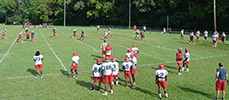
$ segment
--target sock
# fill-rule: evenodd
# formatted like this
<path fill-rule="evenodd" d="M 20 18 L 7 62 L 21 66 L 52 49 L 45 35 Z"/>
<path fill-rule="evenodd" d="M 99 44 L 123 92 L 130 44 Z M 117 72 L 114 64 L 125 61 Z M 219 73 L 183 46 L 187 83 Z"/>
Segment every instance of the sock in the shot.
<path fill-rule="evenodd" d="M 186 69 L 189 70 L 189 68 Z"/>
<path fill-rule="evenodd" d="M 99 86 L 98 91 L 100 91 L 100 87 Z"/>
<path fill-rule="evenodd" d="M 116 84 L 118 84 L 118 81 L 116 81 Z"/>
<path fill-rule="evenodd" d="M 74 75 L 73 70 L 71 68 L 71 72 L 74 77 Z"/>
<path fill-rule="evenodd" d="M 161 94 L 159 94 L 159 97 L 161 97 Z"/>
<path fill-rule="evenodd" d="M 165 93 L 165 96 L 168 97 L 168 95 L 169 94 Z"/>
<path fill-rule="evenodd" d="M 133 73 L 132 76 L 133 82 L 135 82 L 135 78 Z"/>
<path fill-rule="evenodd" d="M 77 76 L 77 70 L 75 70 L 76 75 L 74 76 Z"/>
<path fill-rule="evenodd" d="M 112 85 L 114 85 L 114 81 L 112 81 Z"/>

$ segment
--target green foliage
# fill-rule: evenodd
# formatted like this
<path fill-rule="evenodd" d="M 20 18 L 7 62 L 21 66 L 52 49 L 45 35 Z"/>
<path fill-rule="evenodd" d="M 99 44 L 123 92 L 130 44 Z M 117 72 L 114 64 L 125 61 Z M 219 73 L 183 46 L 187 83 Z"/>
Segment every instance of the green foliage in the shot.
<path fill-rule="evenodd" d="M 155 8 L 156 2 L 155 4 L 154 0 L 134 0 L 133 3 L 134 5 L 135 3 L 135 5 L 138 10 L 138 11 L 143 12 L 148 12 L 152 10 L 152 8 Z"/>

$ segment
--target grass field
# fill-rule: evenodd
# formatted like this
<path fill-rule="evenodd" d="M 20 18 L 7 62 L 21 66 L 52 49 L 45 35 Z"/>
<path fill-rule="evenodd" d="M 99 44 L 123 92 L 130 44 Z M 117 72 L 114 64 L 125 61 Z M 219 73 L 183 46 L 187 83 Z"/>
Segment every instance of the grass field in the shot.
<path fill-rule="evenodd" d="M 180 40 L 180 34 L 167 34 L 164 36 L 154 32 L 151 35 L 149 31 L 145 33 L 146 40 L 139 40 L 134 39 L 135 34 L 133 34 L 132 30 L 116 29 L 112 29 L 113 36 L 108 38 L 107 42 L 110 43 L 114 53 L 113 54 L 120 62 L 118 67 L 122 68 L 121 63 L 124 59 L 127 48 L 132 48 L 132 44 L 136 44 L 140 51 L 138 55 L 138 65 L 135 76 L 136 78 L 136 82 L 135 89 L 127 88 L 125 86 L 125 80 L 123 70 L 120 68 L 119 81 L 120 86 L 113 86 L 114 94 L 109 93 L 110 89 L 108 87 L 108 96 L 102 96 L 106 85 L 102 84 L 102 92 L 98 93 L 96 91 L 90 92 L 93 82 L 93 78 L 91 69 L 97 58 L 102 58 L 100 46 L 103 42 L 102 38 L 106 29 L 101 28 L 99 34 L 95 29 L 88 27 L 68 27 L 56 26 L 57 32 L 57 38 L 50 37 L 52 34 L 52 28 L 42 29 L 35 29 L 35 42 L 27 41 L 13 43 L 18 36 L 19 31 L 22 31 L 21 26 L 0 26 L 0 29 L 7 28 L 7 40 L 3 39 L 0 39 L 0 100 L 6 100 L 13 99 L 20 100 L 49 99 L 47 100 L 66 99 L 129 99 L 149 99 L 154 100 L 158 99 L 158 89 L 155 83 L 155 71 L 160 63 L 164 64 L 165 68 L 168 72 L 167 90 L 171 100 L 209 100 L 215 97 L 215 80 L 216 68 L 218 68 L 218 63 L 223 62 L 226 70 L 229 71 L 228 65 L 229 63 L 229 43 L 223 44 L 219 43 L 216 48 L 211 46 L 213 40 L 209 37 L 206 43 L 201 35 L 200 42 L 195 42 L 195 45 L 191 44 L 188 44 L 189 39 L 189 35 L 184 35 L 184 40 Z M 189 65 L 190 67 L 189 72 L 182 72 L 181 76 L 177 76 L 178 67 L 175 61 L 175 56 L 178 47 L 189 48 L 191 59 Z M 44 57 L 43 66 L 44 78 L 34 78 L 35 72 L 33 57 L 36 51 L 39 50 Z M 79 72 L 78 79 L 73 79 L 65 74 L 65 69 L 70 72 L 72 53 L 77 52 L 80 58 L 78 72 Z M 80 41 L 72 37 L 74 28 L 77 28 L 77 38 L 80 36 L 81 30 L 85 29 L 85 37 L 84 41 Z M 226 84 L 226 99 L 229 98 L 227 90 L 229 90 L 229 84 Z M 165 99 L 163 91 L 162 93 L 163 99 Z M 98 90 L 96 86 L 94 90 Z"/>

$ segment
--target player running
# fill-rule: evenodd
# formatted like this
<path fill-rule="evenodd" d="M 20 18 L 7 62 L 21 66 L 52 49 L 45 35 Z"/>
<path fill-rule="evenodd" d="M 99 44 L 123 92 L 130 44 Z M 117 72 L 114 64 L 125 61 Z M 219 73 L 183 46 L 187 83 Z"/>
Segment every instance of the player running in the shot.
<path fill-rule="evenodd" d="M 205 29 L 204 34 L 205 41 L 207 41 L 208 33 L 207 29 L 206 31 Z"/>
<path fill-rule="evenodd" d="M 110 58 L 108 57 L 105 58 L 105 63 L 102 64 L 102 71 L 103 81 L 105 84 L 105 93 L 104 91 L 103 95 L 107 95 L 107 84 L 110 83 L 111 93 L 113 93 L 112 87 L 112 83 L 111 85 L 112 81 L 113 75 L 112 77 L 113 71 L 113 66 L 112 66 L 110 61 L 109 63 Z"/>
<path fill-rule="evenodd" d="M 191 40 L 193 44 L 195 44 L 194 41 L 193 36 L 194 38 L 194 33 L 192 31 L 190 34 L 190 39 L 189 44 L 191 44 Z"/>
<path fill-rule="evenodd" d="M 104 34 L 104 39 L 108 39 L 108 35 L 107 37 L 108 34 L 106 30 Z"/>
<path fill-rule="evenodd" d="M 155 71 L 156 77 L 156 83 L 158 86 L 158 91 L 160 100 L 161 98 L 161 87 L 163 87 L 165 94 L 166 98 L 170 98 L 169 97 L 167 93 L 166 86 L 167 76 L 168 74 L 167 70 L 164 69 L 164 65 L 162 64 L 160 64 L 159 67 L 159 69 Z"/>
<path fill-rule="evenodd" d="M 35 37 L 34 30 L 32 30 L 31 35 L 32 43 L 34 40 L 34 35 Z"/>
<path fill-rule="evenodd" d="M 113 72 L 112 76 L 113 76 L 112 82 L 112 86 L 114 86 L 114 82 L 113 79 L 117 80 L 116 81 L 116 86 L 120 85 L 118 83 L 118 79 L 119 69 L 118 62 L 114 61 L 116 60 L 115 57 L 112 57 L 111 60 L 112 62 L 111 63 L 113 67 Z"/>
<path fill-rule="evenodd" d="M 181 39 L 184 39 L 184 30 L 182 28 L 181 33 Z"/>
<path fill-rule="evenodd" d="M 3 32 L 1 37 L 1 39 L 4 35 L 6 40 L 7 39 L 6 36 L 6 29 L 4 27 Z"/>
<path fill-rule="evenodd" d="M 141 30 L 140 36 L 141 34 L 141 39 L 145 39 L 145 36 L 143 32 Z"/>
<path fill-rule="evenodd" d="M 197 40 L 199 43 L 199 37 L 200 33 L 199 29 L 196 33 Z"/>
<path fill-rule="evenodd" d="M 222 100 L 226 100 L 224 99 L 225 97 L 225 84 L 227 83 L 228 75 L 226 69 L 223 68 L 223 63 L 220 62 L 219 64 L 219 68 L 217 69 L 216 78 L 215 77 L 216 83 L 216 88 L 217 94 L 215 100 L 219 100 L 218 99 L 220 92 L 221 90 L 223 95 Z"/>
<path fill-rule="evenodd" d="M 102 54 L 104 60 L 106 52 L 105 46 L 106 48 L 107 45 L 106 40 L 103 41 L 105 42 L 101 44 L 100 47 L 102 50 Z"/>
<path fill-rule="evenodd" d="M 35 56 L 33 56 L 33 58 L 35 62 L 36 75 L 35 78 L 39 78 L 37 77 L 38 73 L 39 72 L 37 72 L 39 68 L 40 72 L 41 77 L 40 75 L 41 79 L 43 77 L 42 74 L 42 70 L 43 66 L 41 61 L 43 61 L 43 54 L 42 56 L 38 50 L 35 54 Z"/>
<path fill-rule="evenodd" d="M 125 57 L 125 62 L 123 62 L 123 67 L 125 79 L 126 87 L 128 88 L 127 82 L 127 78 L 129 78 L 131 83 L 132 89 L 136 88 L 132 86 L 134 85 L 133 84 L 131 72 L 132 63 L 130 62 L 128 57 Z"/>
<path fill-rule="evenodd" d="M 106 48 L 105 46 L 106 54 L 106 58 L 107 56 L 110 60 L 112 53 L 113 55 L 112 47 L 109 46 L 112 44 L 108 43 L 107 46 Z"/>
<path fill-rule="evenodd" d="M 138 38 L 139 40 L 139 28 L 136 33 L 135 39 Z"/>
<path fill-rule="evenodd" d="M 94 79 L 94 82 L 92 87 L 91 92 L 93 92 L 93 90 L 97 81 L 99 81 L 99 85 L 98 92 L 100 92 L 101 83 L 102 79 L 102 67 L 101 63 L 102 61 L 99 57 L 97 60 L 97 63 L 93 65 L 92 70 L 93 75 Z"/>
<path fill-rule="evenodd" d="M 216 47 L 217 45 L 217 38 L 216 40 L 217 35 L 215 31 L 214 34 L 213 33 L 212 38 L 213 42 L 212 47 Z"/>
<path fill-rule="evenodd" d="M 222 34 L 221 40 L 221 44 L 222 42 L 224 44 L 226 40 L 226 35 L 224 31 Z"/>
<path fill-rule="evenodd" d="M 178 51 L 180 52 L 176 53 L 176 61 L 179 67 L 178 74 L 179 75 L 181 75 L 180 71 L 181 71 L 182 62 L 183 58 L 182 48 L 178 48 Z"/>
<path fill-rule="evenodd" d="M 56 28 L 53 28 L 53 33 L 52 38 L 54 35 L 56 39 Z"/>
<path fill-rule="evenodd" d="M 182 67 L 181 71 L 184 71 L 185 64 L 187 68 L 186 71 L 187 73 L 189 70 L 189 66 L 188 66 L 190 58 L 190 55 L 188 51 L 190 50 L 187 48 L 185 48 L 184 58 L 183 63 L 183 69 Z"/>
<path fill-rule="evenodd" d="M 136 70 L 137 66 L 137 62 L 136 53 L 135 51 L 132 51 L 131 58 L 132 65 L 131 70 L 132 77 L 133 81 L 133 85 L 137 84 L 135 82 L 135 75 L 134 77 Z"/>
<path fill-rule="evenodd" d="M 76 39 L 76 34 L 77 30 L 78 29 L 74 28 L 73 33 L 74 33 L 72 37 L 72 38 L 75 37 Z"/>
<path fill-rule="evenodd" d="M 108 35 L 112 36 L 111 32 L 111 28 L 108 28 Z"/>
<path fill-rule="evenodd" d="M 20 31 L 18 38 L 15 42 L 16 42 L 20 39 L 21 39 L 21 43 L 23 43 L 22 35 L 22 31 Z"/>
<path fill-rule="evenodd" d="M 79 40 L 81 40 L 81 38 L 83 38 L 82 40 L 84 40 L 84 35 L 84 33 L 85 35 L 84 30 L 82 30 L 81 36 Z"/>
<path fill-rule="evenodd" d="M 78 57 L 76 52 L 74 52 L 73 55 L 72 59 L 71 72 L 73 76 L 73 79 L 78 77 L 76 76 L 78 75 L 77 72 L 78 67 L 79 57 Z M 73 69 L 75 72 L 75 76 L 73 71 Z"/>

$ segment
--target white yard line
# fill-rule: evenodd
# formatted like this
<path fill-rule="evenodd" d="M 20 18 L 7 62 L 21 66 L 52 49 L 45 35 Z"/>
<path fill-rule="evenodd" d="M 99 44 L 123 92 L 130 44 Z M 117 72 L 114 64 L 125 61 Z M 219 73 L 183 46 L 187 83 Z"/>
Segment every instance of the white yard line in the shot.
<path fill-rule="evenodd" d="M 98 50 L 95 48 L 87 44 L 75 39 L 76 38 L 71 38 L 78 42 L 85 45 L 90 48 L 97 52 L 101 52 L 102 51 Z M 63 32 L 58 30 L 60 32 L 64 35 L 69 36 Z"/>
<path fill-rule="evenodd" d="M 41 29 L 38 29 L 40 33 L 46 42 L 50 49 L 53 53 L 57 59 L 58 59 L 65 71 L 67 71 L 67 70 L 63 63 L 62 62 L 53 50 L 48 42 L 40 30 Z"/>
<path fill-rule="evenodd" d="M 1 63 L 9 52 L 13 46 L 18 37 L 16 37 L 16 38 L 13 42 L 8 50 L 5 54 L 0 61 L 0 63 Z M 22 31 L 23 31 L 23 30 L 22 29 Z"/>

